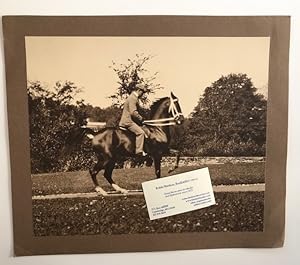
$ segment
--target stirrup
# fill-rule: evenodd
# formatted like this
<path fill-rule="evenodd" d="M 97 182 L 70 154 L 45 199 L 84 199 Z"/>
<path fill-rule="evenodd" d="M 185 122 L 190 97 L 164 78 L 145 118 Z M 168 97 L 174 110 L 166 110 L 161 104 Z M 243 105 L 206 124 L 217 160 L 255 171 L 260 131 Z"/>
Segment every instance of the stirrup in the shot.
<path fill-rule="evenodd" d="M 149 155 L 147 153 L 143 151 L 144 152 L 137 153 L 136 156 L 138 156 L 145 157 Z"/>

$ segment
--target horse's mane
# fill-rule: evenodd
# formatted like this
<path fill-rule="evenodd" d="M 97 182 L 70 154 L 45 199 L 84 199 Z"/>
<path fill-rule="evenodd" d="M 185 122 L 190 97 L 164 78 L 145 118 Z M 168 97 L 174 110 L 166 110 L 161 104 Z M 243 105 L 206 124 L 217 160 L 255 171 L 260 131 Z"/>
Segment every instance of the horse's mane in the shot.
<path fill-rule="evenodd" d="M 154 101 L 150 107 L 150 117 L 153 117 L 156 112 L 157 111 L 161 104 L 164 100 L 168 99 L 168 97 L 164 97 L 159 99 L 155 101 Z"/>

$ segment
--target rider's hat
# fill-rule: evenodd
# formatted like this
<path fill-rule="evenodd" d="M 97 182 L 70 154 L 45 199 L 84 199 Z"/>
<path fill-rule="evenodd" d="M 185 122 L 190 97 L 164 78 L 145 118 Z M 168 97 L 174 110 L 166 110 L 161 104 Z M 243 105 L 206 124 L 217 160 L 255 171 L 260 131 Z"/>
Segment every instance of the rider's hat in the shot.
<path fill-rule="evenodd" d="M 141 84 L 137 84 L 136 86 L 136 90 L 140 90 L 144 92 L 147 92 L 147 90 L 145 86 Z"/>

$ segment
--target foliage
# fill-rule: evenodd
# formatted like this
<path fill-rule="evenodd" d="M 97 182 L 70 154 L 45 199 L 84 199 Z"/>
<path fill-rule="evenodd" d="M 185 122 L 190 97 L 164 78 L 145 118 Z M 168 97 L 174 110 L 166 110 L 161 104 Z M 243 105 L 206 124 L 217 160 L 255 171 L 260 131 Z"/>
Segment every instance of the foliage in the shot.
<path fill-rule="evenodd" d="M 110 96 L 116 106 L 122 106 L 125 100 L 132 91 L 138 86 L 143 87 L 145 91 L 144 95 L 141 99 L 142 104 L 147 105 L 149 102 L 148 96 L 155 93 L 155 91 L 162 88 L 162 86 L 155 82 L 158 72 L 153 74 L 149 74 L 149 70 L 147 70 L 146 65 L 154 56 L 146 56 L 143 54 L 136 54 L 135 58 L 127 60 L 127 63 L 118 65 L 116 62 L 113 62 L 111 67 L 116 74 L 119 80 L 118 85 L 116 92 Z"/>
<path fill-rule="evenodd" d="M 223 76 L 210 86 L 206 88 L 189 120 L 188 132 L 184 142 L 184 148 L 200 155 L 226 155 L 230 156 L 239 155 L 265 155 L 264 145 L 266 140 L 266 120 L 267 100 L 261 95 L 256 93 L 256 89 L 253 85 L 251 79 L 244 74 L 230 74 L 227 76 Z"/>
<path fill-rule="evenodd" d="M 29 113 L 30 135 L 31 159 L 31 167 L 33 173 L 44 172 L 48 172 L 58 170 L 63 170 L 68 164 L 66 157 L 61 157 L 60 155 L 63 148 L 65 139 L 73 128 L 84 124 L 86 116 L 84 109 L 85 105 L 82 101 L 73 103 L 75 95 L 81 91 L 71 82 L 57 82 L 53 90 L 49 90 L 43 87 L 40 82 L 28 82 L 28 99 Z M 75 152 L 73 156 L 74 161 L 79 154 Z"/>
<path fill-rule="evenodd" d="M 94 107 L 91 105 L 86 105 L 84 109 L 85 109 L 85 111 L 88 115 L 90 121 L 101 122 L 106 122 L 107 127 L 114 127 L 118 125 L 122 113 L 122 109 L 120 107 L 113 105 L 106 108 Z"/>

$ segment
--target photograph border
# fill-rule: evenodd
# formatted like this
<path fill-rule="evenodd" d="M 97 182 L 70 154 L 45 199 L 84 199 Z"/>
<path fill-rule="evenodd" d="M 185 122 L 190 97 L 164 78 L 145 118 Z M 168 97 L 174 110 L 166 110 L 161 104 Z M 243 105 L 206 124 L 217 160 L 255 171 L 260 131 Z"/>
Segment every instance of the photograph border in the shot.
<path fill-rule="evenodd" d="M 288 114 L 288 80 L 290 21 L 289 16 L 189 16 L 104 16 L 100 17 L 88 16 L 84 17 L 64 16 L 3 16 L 3 26 L 7 98 L 7 109 L 9 136 L 14 242 L 14 252 L 16 256 L 28 255 L 82 253 L 117 252 L 158 251 L 209 248 L 258 247 L 282 247 L 284 240 L 285 210 L 287 139 Z M 264 213 L 264 232 L 210 232 L 188 233 L 165 233 L 118 235 L 60 236 L 35 237 L 33 232 L 30 157 L 29 128 L 25 44 L 25 36 L 137 36 L 228 37 L 270 37 L 270 51 L 268 93 L 266 163 L 265 179 L 266 183 Z"/>

